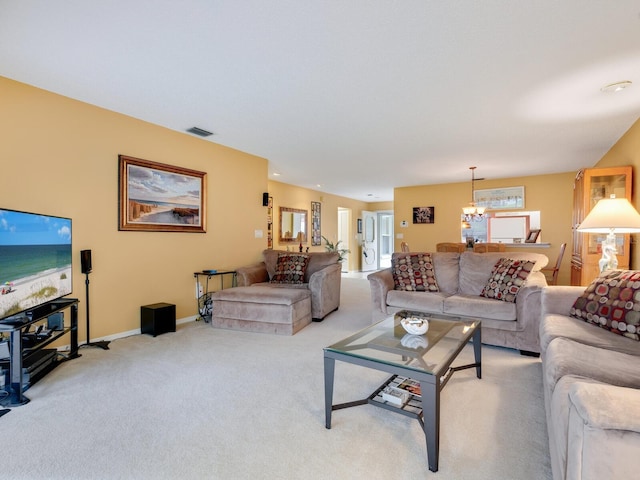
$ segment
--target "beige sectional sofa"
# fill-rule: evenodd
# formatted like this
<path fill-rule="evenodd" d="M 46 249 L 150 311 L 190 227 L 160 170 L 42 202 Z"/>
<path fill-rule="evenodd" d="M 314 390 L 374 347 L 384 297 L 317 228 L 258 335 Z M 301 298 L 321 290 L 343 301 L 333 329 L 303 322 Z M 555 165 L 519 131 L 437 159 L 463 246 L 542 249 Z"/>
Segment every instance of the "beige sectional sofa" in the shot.
<path fill-rule="evenodd" d="M 517 349 L 526 354 L 539 354 L 539 323 L 541 307 L 541 290 L 547 285 L 545 277 L 539 270 L 548 264 L 548 259 L 545 255 L 527 252 L 503 252 L 475 253 L 470 251 L 462 253 L 435 252 L 431 255 L 439 292 L 405 291 L 396 290 L 392 270 L 388 268 L 368 275 L 373 306 L 373 322 L 404 309 L 432 313 L 442 313 L 453 316 L 474 317 L 482 320 L 482 339 L 483 343 Z M 480 296 L 492 273 L 494 266 L 502 258 L 535 262 L 533 269 L 520 289 L 513 303 Z M 399 256 L 407 253 L 393 253 L 392 262 L 396 262 Z"/>
<path fill-rule="evenodd" d="M 549 286 L 542 290 L 542 316 L 540 324 L 540 340 L 546 413 L 552 471 L 554 480 L 584 480 L 634 478 L 638 475 L 637 457 L 640 450 L 640 342 L 570 316 L 575 300 L 585 292 L 585 287 L 561 286 Z M 636 308 L 640 303 L 634 297 Z"/>

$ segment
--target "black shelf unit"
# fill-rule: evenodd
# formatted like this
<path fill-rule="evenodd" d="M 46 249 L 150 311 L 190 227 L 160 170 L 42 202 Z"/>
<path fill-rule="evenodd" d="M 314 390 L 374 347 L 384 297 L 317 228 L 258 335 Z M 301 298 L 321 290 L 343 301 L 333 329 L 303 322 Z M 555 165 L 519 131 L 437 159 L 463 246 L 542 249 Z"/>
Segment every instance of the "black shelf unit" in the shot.
<path fill-rule="evenodd" d="M 44 304 L 18 316 L 0 321 L 0 332 L 9 332 L 9 346 L 10 354 L 9 359 L 0 363 L 3 369 L 8 368 L 9 372 L 9 381 L 5 386 L 8 395 L 0 400 L 0 406 L 19 406 L 28 403 L 29 399 L 24 395 L 25 387 L 25 373 L 29 373 L 29 387 L 48 373 L 60 363 L 81 356 L 78 352 L 78 306 L 79 300 L 74 298 L 62 298 Z M 52 330 L 46 335 L 33 335 L 33 344 L 23 346 L 23 337 L 32 325 L 45 321 L 49 316 L 70 308 L 70 321 L 59 330 Z M 70 334 L 70 351 L 64 354 L 54 349 L 44 349 L 50 344 L 66 334 Z"/>

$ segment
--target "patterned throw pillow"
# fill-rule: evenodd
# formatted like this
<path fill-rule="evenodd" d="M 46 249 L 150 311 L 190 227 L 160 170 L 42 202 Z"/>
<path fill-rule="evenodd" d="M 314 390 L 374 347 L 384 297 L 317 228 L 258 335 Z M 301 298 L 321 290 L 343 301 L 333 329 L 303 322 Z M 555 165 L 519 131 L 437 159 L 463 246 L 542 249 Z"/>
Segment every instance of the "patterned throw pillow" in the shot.
<path fill-rule="evenodd" d="M 403 255 L 396 254 L 392 259 L 392 272 L 395 290 L 412 291 L 439 292 L 439 288 L 437 284 L 432 258 L 430 253 L 408 253 Z"/>
<path fill-rule="evenodd" d="M 304 277 L 309 261 L 309 256 L 305 254 L 289 253 L 279 253 L 277 261 L 274 275 L 270 283 L 299 284 L 304 283 Z"/>
<path fill-rule="evenodd" d="M 589 285 L 584 292 L 575 302 L 570 311 L 570 315 L 598 326 L 609 331 L 640 342 L 640 272 L 624 270 L 605 271 Z"/>
<path fill-rule="evenodd" d="M 517 295 L 520 289 L 524 284 L 535 263 L 531 261 L 517 260 L 505 258 L 500 258 L 493 268 L 491 275 L 480 296 L 508 302 L 515 303 Z"/>

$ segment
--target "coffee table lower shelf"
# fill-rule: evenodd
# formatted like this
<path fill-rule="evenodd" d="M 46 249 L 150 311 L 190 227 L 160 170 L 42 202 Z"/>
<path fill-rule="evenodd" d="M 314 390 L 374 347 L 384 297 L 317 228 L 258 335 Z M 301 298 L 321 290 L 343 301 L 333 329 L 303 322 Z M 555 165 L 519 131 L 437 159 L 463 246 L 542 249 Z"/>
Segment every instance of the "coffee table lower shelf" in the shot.
<path fill-rule="evenodd" d="M 368 397 L 364 399 L 332 405 L 331 410 L 334 411 L 351 407 L 369 404 L 419 420 L 422 429 L 424 429 L 424 421 L 422 404 L 422 400 L 420 396 L 411 393 L 408 401 L 401 406 L 392 403 L 383 399 L 382 394 L 383 390 L 389 386 L 393 387 L 408 377 L 401 375 L 392 375 Z M 455 367 L 450 367 L 447 372 L 441 379 L 441 389 L 448 382 L 453 372 L 471 368 L 479 368 L 481 363 L 473 363 Z"/>

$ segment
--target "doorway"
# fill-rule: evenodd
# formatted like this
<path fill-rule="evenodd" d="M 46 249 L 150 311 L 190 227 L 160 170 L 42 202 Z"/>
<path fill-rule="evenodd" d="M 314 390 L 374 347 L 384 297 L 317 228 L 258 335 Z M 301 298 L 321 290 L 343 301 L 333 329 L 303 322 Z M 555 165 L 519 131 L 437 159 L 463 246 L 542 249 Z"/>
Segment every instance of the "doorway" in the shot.
<path fill-rule="evenodd" d="M 351 251 L 350 236 L 350 228 L 351 210 L 347 208 L 338 207 L 338 242 L 340 242 L 339 248 L 343 248 Z M 344 273 L 349 271 L 351 258 L 349 253 L 343 254 L 344 260 L 341 269 Z"/>
<path fill-rule="evenodd" d="M 374 271 L 378 269 L 378 252 L 377 217 L 376 213 L 367 211 L 362 211 L 362 257 L 361 259 L 362 271 Z"/>
<path fill-rule="evenodd" d="M 394 216 L 392 211 L 378 211 L 377 215 L 379 235 L 378 236 L 378 269 L 388 268 L 391 267 L 391 257 L 394 250 Z"/>

